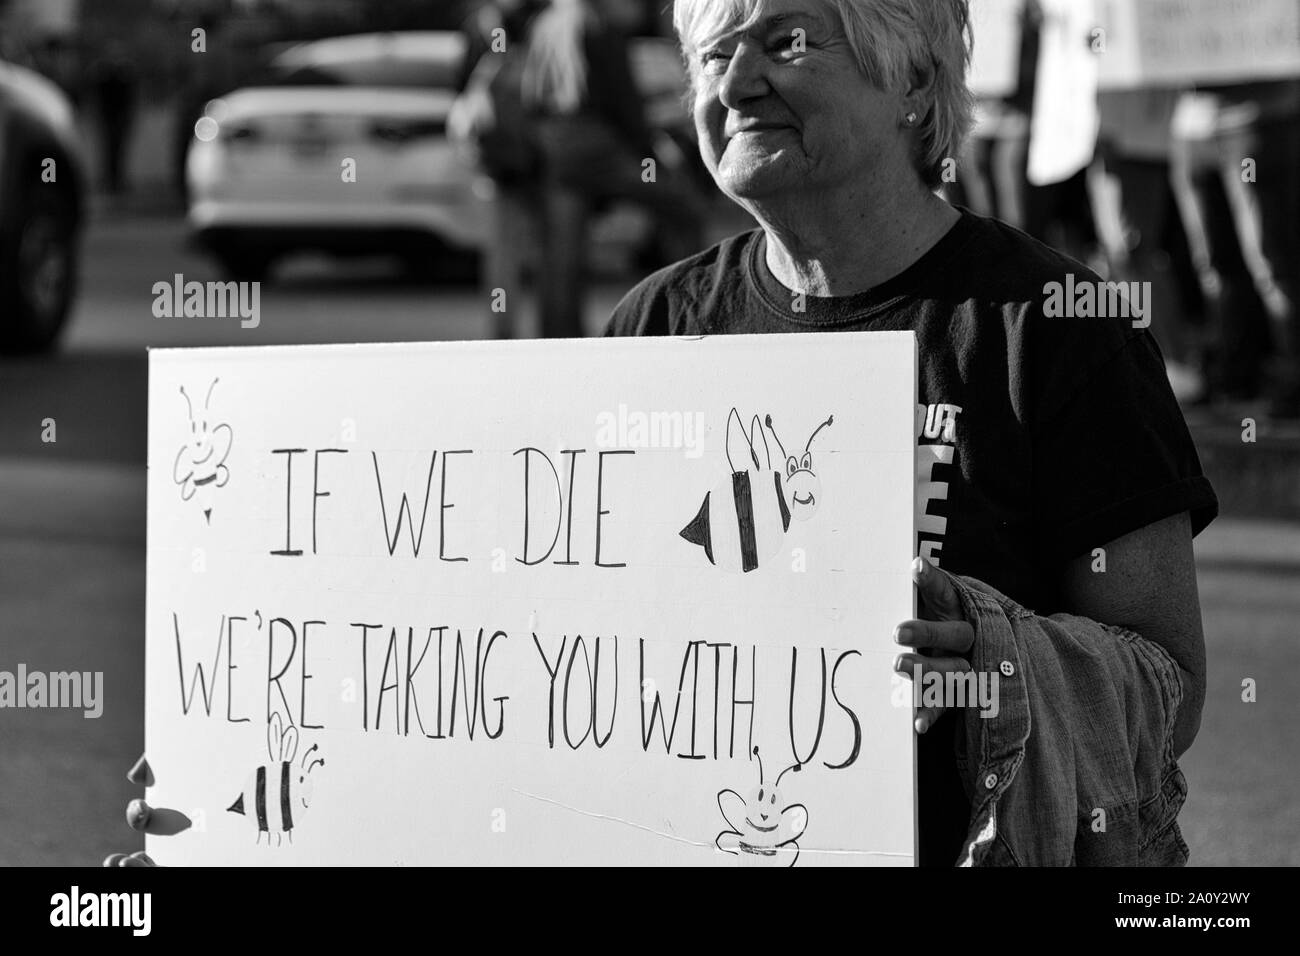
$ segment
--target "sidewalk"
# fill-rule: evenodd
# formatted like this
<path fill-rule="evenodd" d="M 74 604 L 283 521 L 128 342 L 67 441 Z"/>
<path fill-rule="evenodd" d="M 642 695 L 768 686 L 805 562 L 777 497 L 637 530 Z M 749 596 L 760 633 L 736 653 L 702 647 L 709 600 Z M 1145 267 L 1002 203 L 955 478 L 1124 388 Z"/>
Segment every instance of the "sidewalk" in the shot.
<path fill-rule="evenodd" d="M 1251 517 L 1300 522 L 1300 423 L 1279 425 L 1268 422 L 1260 409 L 1248 405 L 1214 411 L 1188 410 L 1185 414 L 1204 469 L 1219 495 L 1222 514 L 1237 518 Z M 1243 442 L 1244 422 L 1249 418 L 1256 423 L 1255 442 Z"/>

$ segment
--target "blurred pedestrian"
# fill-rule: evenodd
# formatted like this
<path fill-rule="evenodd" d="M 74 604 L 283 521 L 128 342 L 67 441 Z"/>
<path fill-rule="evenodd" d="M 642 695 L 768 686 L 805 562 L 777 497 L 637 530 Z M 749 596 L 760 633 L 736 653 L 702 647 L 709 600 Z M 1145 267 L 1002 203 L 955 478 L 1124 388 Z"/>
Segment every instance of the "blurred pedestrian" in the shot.
<path fill-rule="evenodd" d="M 1097 237 L 1087 185 L 1088 171 L 1095 157 L 1098 131 L 1097 94 L 1098 58 L 1091 45 L 1097 17 L 1097 0 L 1031 0 L 1040 11 L 1026 176 L 1030 185 L 1026 193 L 1025 231 L 1035 238 L 1083 262 L 1100 266 Z"/>
<path fill-rule="evenodd" d="M 33 54 L 33 66 L 41 73 L 60 87 L 74 107 L 80 109 L 83 97 L 76 45 L 68 38 L 57 34 L 53 34 L 45 38 L 37 47 Z"/>
<path fill-rule="evenodd" d="M 135 115 L 138 79 L 136 69 L 123 44 L 114 39 L 107 44 L 101 57 L 92 64 L 90 72 L 91 100 L 99 128 L 102 184 L 110 195 L 119 195 L 126 190 L 126 162 Z"/>
<path fill-rule="evenodd" d="M 234 47 L 234 39 L 219 15 L 205 14 L 198 18 L 199 29 L 203 31 L 203 52 L 199 52 L 191 45 L 182 80 L 175 102 L 175 122 L 171 161 L 173 182 L 178 193 L 188 200 L 188 184 L 186 176 L 187 157 L 196 122 L 203 116 L 207 103 L 237 88 L 245 74 L 244 52 Z"/>
<path fill-rule="evenodd" d="M 1018 11 L 1019 31 L 1014 89 L 1005 97 L 982 96 L 977 98 L 973 128 L 962 152 L 960 174 L 947 191 L 951 201 L 964 205 L 980 215 L 996 218 L 1023 230 L 1027 226 L 1026 209 L 1028 189 L 1027 164 L 1042 12 L 1036 0 L 1023 0 Z"/>
<path fill-rule="evenodd" d="M 1096 237 L 1085 181 L 1095 142 L 1095 109 L 1092 103 L 1094 79 L 1084 75 L 1078 66 L 1090 66 L 1085 25 L 1092 22 L 1074 0 L 1021 0 L 1017 14 L 1020 26 L 1014 88 L 1007 96 L 978 98 L 971 136 L 962 149 L 959 180 L 946 189 L 947 197 L 981 215 L 995 217 L 1081 260 L 1093 259 Z"/>
<path fill-rule="evenodd" d="M 1261 393 L 1270 400 L 1269 412 L 1276 417 L 1300 418 L 1300 320 L 1297 316 L 1297 273 L 1300 269 L 1300 78 L 1203 87 L 1182 97 L 1175 114 L 1172 172 L 1176 195 L 1207 304 L 1209 325 L 1205 371 L 1210 398 L 1249 399 Z M 1252 341 L 1251 329 L 1243 319 L 1257 300 L 1263 303 L 1272 336 L 1272 363 Z"/>
<path fill-rule="evenodd" d="M 1194 369 L 1199 363 L 1195 332 L 1188 320 L 1193 304 L 1184 300 L 1176 270 L 1179 258 L 1170 247 L 1176 242 L 1186 245 L 1170 182 L 1171 122 L 1180 91 L 1169 88 L 1143 87 L 1130 90 L 1101 91 L 1098 96 L 1100 127 L 1097 164 L 1090 182 L 1094 217 L 1112 281 L 1151 283 L 1147 298 L 1152 331 L 1169 362 L 1174 391 L 1191 398 L 1203 390 Z"/>
<path fill-rule="evenodd" d="M 528 47 L 528 29 L 535 16 L 546 6 L 546 0 L 490 0 L 477 6 L 461 28 L 466 40 L 466 52 L 457 86 L 459 95 L 448 122 L 449 135 L 466 151 L 482 177 L 475 189 L 485 197 L 489 212 L 482 278 L 493 338 L 513 338 L 522 332 L 521 316 L 524 300 L 525 251 L 537 244 L 527 241 L 540 232 L 539 155 L 525 114 L 522 74 Z"/>
<path fill-rule="evenodd" d="M 546 337 L 579 337 L 584 334 L 583 313 L 588 226 L 594 211 L 612 201 L 629 200 L 643 204 L 673 225 L 671 256 L 679 259 L 701 245 L 702 201 L 683 169 L 662 164 L 631 69 L 625 32 L 633 12 L 638 19 L 643 11 L 612 0 L 599 6 L 589 0 L 555 0 L 533 21 L 524 78 L 525 97 L 533 113 L 541 157 L 545 234 L 540 284 L 542 334 Z"/>

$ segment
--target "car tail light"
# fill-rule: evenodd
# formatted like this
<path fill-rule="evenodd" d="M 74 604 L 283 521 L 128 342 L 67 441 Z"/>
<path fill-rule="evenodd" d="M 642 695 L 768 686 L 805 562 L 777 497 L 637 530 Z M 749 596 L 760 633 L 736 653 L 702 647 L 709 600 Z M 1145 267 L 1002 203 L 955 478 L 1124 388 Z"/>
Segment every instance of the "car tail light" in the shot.
<path fill-rule="evenodd" d="M 217 140 L 228 143 L 247 142 L 255 142 L 261 138 L 261 133 L 257 128 L 246 123 L 228 122 L 223 123 L 211 116 L 205 115 L 195 123 L 194 132 L 195 138 L 203 142 L 210 142 Z"/>

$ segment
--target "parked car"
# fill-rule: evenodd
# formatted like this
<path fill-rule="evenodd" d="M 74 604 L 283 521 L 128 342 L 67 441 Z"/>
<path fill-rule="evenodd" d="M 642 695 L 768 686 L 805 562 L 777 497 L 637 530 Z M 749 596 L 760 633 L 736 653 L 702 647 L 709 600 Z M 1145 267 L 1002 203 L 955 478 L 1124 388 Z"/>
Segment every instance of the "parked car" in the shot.
<path fill-rule="evenodd" d="M 193 237 L 235 278 L 262 279 L 277 259 L 291 252 L 312 249 L 338 254 L 397 253 L 422 275 L 447 262 L 462 266 L 475 260 L 488 234 L 482 183 L 449 141 L 445 129 L 465 51 L 463 35 L 454 32 L 414 31 L 338 37 L 294 45 L 274 57 L 264 78 L 209 103 L 197 125 L 186 163 Z M 681 96 L 683 84 L 681 63 L 671 42 L 650 39 L 635 42 L 631 58 L 647 97 L 648 113 L 660 129 L 689 129 Z"/>
<path fill-rule="evenodd" d="M 361 35 L 328 39 L 294 46 L 277 56 L 262 81 L 212 101 L 197 124 L 186 165 L 190 197 L 189 220 L 196 238 L 235 278 L 260 279 L 279 256 L 312 247 L 339 254 L 391 251 L 426 261 L 431 252 L 471 247 L 480 242 L 484 216 L 471 188 L 472 179 L 445 136 L 446 118 L 455 96 L 454 85 L 464 49 L 457 33 L 415 32 Z"/>
<path fill-rule="evenodd" d="M 0 59 L 0 353 L 41 351 L 55 344 L 68 316 L 75 294 L 78 270 L 78 251 L 84 206 L 86 173 L 79 149 L 72 107 L 61 90 L 39 74 Z"/>

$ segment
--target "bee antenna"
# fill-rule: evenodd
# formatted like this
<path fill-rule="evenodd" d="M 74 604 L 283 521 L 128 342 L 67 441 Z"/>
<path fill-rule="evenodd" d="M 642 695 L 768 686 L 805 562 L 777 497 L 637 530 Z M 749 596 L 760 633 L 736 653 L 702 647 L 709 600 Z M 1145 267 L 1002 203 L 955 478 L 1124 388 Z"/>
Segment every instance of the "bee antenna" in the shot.
<path fill-rule="evenodd" d="M 301 759 L 301 764 L 305 765 L 309 756 L 319 748 L 319 744 L 314 744 L 306 750 Z"/>
<path fill-rule="evenodd" d="M 755 745 L 751 753 L 758 759 L 760 772 L 760 785 L 763 782 L 764 778 L 761 756 L 759 753 L 759 747 Z"/>
<path fill-rule="evenodd" d="M 771 432 L 778 445 L 781 449 L 781 452 L 783 459 L 787 457 L 787 454 L 773 426 L 772 416 L 768 414 L 765 419 L 765 423 L 767 427 Z"/>
<path fill-rule="evenodd" d="M 780 781 L 786 773 L 791 772 L 799 773 L 803 766 L 799 763 L 795 763 L 795 764 L 783 770 L 775 782 L 774 787 L 779 787 Z"/>
<path fill-rule="evenodd" d="M 832 415 L 814 431 L 808 440 L 805 449 L 806 453 L 809 449 L 812 441 L 822 429 L 833 424 L 833 415 Z"/>
<path fill-rule="evenodd" d="M 325 765 L 325 762 L 323 758 L 316 758 L 307 768 L 305 773 L 310 774 L 311 772 L 317 764 Z"/>
<path fill-rule="evenodd" d="M 216 384 L 219 382 L 219 378 L 215 378 L 208 391 L 205 401 L 205 411 L 209 406 L 211 396 Z"/>
<path fill-rule="evenodd" d="M 186 401 L 190 419 L 193 420 L 193 411 L 192 404 L 184 386 L 180 386 L 180 393 Z"/>

